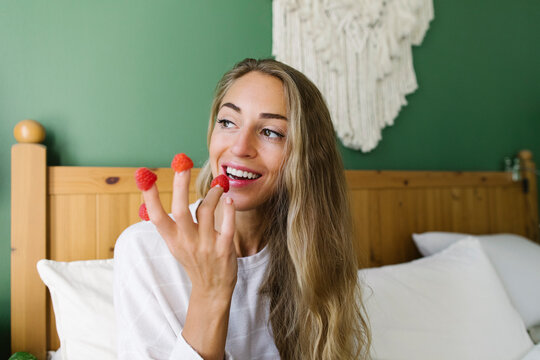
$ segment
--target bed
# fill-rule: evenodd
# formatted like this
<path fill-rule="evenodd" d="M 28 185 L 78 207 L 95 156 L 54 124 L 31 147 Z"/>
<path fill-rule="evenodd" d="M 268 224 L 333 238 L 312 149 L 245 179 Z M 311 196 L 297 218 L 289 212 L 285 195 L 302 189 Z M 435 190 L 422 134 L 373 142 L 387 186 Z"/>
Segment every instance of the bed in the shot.
<path fill-rule="evenodd" d="M 29 351 L 42 360 L 47 358 L 47 351 L 59 349 L 60 345 L 50 293 L 36 270 L 36 263 L 41 259 L 69 262 L 112 258 L 116 237 L 129 225 L 139 221 L 138 209 L 143 199 L 132 178 L 136 168 L 47 166 L 47 150 L 44 145 L 30 142 L 20 142 L 12 146 L 11 241 L 11 320 L 12 352 Z M 362 268 L 390 268 L 420 261 L 422 256 L 411 235 L 429 233 L 434 231 L 469 234 L 516 234 L 536 244 L 540 243 L 538 224 L 538 204 L 535 166 L 531 153 L 525 150 L 518 153 L 521 169 L 517 177 L 509 172 L 383 171 L 346 170 L 346 175 L 350 191 L 351 209 L 353 214 L 357 257 Z M 170 209 L 173 171 L 168 168 L 155 168 L 164 207 Z M 191 188 L 190 200 L 195 201 L 195 191 Z M 18 139 L 22 141 L 31 141 L 31 136 Z M 198 173 L 194 168 L 192 185 Z"/>

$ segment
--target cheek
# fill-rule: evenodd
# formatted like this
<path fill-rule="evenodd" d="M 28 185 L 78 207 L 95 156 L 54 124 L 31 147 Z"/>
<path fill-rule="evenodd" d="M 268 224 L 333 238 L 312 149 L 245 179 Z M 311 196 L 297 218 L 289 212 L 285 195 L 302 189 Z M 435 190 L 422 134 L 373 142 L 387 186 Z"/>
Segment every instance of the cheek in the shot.
<path fill-rule="evenodd" d="M 214 177 L 220 174 L 221 170 L 218 166 L 218 163 L 230 147 L 230 143 L 231 139 L 218 130 L 214 130 L 210 138 L 209 151 L 209 160 L 211 167 L 212 173 Z"/>
<path fill-rule="evenodd" d="M 212 173 L 215 177 L 216 176 L 218 172 L 217 166 L 217 162 L 219 155 L 219 149 L 217 141 L 215 141 L 215 137 L 213 132 L 210 140 L 209 153 L 209 160 L 211 167 Z"/>
<path fill-rule="evenodd" d="M 212 155 L 210 155 L 209 159 L 211 170 L 213 177 L 215 177 L 219 174 L 218 163 L 218 158 L 216 157 L 212 157 Z"/>
<path fill-rule="evenodd" d="M 285 146 L 281 145 L 281 146 L 273 148 L 272 157 L 271 155 L 272 161 L 272 168 L 275 172 L 279 172 L 281 169 L 285 160 L 286 155 Z"/>

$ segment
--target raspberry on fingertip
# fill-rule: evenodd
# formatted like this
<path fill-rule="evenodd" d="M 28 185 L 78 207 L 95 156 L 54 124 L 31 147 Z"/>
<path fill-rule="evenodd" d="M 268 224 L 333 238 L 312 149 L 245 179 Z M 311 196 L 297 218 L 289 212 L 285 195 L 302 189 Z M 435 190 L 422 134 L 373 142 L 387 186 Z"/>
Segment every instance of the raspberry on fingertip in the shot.
<path fill-rule="evenodd" d="M 217 185 L 221 186 L 224 190 L 225 193 L 229 191 L 229 180 L 226 175 L 221 174 L 213 179 L 211 183 L 211 187 L 217 186 Z"/>
<path fill-rule="evenodd" d="M 182 153 L 175 155 L 171 163 L 171 168 L 176 172 L 180 172 L 193 168 L 193 162 L 186 154 Z"/>
<path fill-rule="evenodd" d="M 148 221 L 150 220 L 149 217 L 147 210 L 146 205 L 145 203 L 142 203 L 139 209 L 139 217 L 143 220 Z"/>
<path fill-rule="evenodd" d="M 135 178 L 136 184 L 139 189 L 143 191 L 149 190 L 156 181 L 157 179 L 157 175 L 147 168 L 143 167 L 142 168 L 138 168 L 135 173 Z"/>

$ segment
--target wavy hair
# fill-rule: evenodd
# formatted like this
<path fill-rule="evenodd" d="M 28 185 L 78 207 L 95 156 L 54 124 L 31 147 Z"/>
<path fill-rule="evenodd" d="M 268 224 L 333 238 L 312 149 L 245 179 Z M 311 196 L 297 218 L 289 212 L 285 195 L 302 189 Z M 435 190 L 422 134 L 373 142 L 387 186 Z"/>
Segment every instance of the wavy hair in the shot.
<path fill-rule="evenodd" d="M 217 84 L 211 110 L 208 137 L 209 142 L 221 103 L 227 91 L 237 79 L 252 71 L 256 71 L 279 78 L 283 84 L 289 122 L 285 148 L 286 154 L 275 192 L 264 205 L 265 220 L 263 238 L 268 240 L 270 259 L 266 276 L 259 290 L 260 295 L 268 297 L 270 307 L 269 320 L 275 343 L 282 359 L 332 360 L 337 359 L 368 359 L 371 338 L 362 298 L 361 287 L 357 274 L 358 267 L 352 240 L 352 226 L 347 188 L 342 160 L 337 149 L 335 135 L 329 112 L 322 95 L 315 85 L 302 73 L 283 63 L 272 59 L 258 60 L 247 58 L 235 65 Z M 197 180 L 197 192 L 200 197 L 204 197 L 209 189 L 212 178 L 210 164 L 206 161 Z"/>

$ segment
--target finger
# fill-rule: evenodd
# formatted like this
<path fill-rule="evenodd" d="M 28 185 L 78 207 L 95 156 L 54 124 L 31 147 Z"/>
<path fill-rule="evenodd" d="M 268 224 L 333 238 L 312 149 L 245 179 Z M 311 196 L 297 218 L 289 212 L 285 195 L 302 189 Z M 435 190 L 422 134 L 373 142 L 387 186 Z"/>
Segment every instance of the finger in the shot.
<path fill-rule="evenodd" d="M 235 215 L 236 213 L 234 204 L 232 198 L 227 196 L 223 202 L 223 220 L 221 226 L 221 231 L 217 245 L 218 249 L 225 250 L 229 249 L 232 245 L 235 229 Z"/>
<path fill-rule="evenodd" d="M 159 197 L 159 193 L 156 184 L 153 184 L 151 188 L 146 191 L 142 191 L 144 200 L 146 204 L 147 210 L 150 220 L 156 227 L 159 233 L 165 238 L 170 236 L 174 236 L 176 229 L 175 223 L 167 214 L 163 208 L 161 201 Z"/>
<path fill-rule="evenodd" d="M 223 189 L 219 186 L 215 186 L 209 190 L 206 196 L 199 207 L 198 214 L 199 229 L 199 233 L 202 238 L 201 241 L 209 241 L 210 239 L 214 239 L 215 230 L 214 221 L 215 216 L 214 213 L 220 198 L 223 193 Z"/>
<path fill-rule="evenodd" d="M 178 226 L 184 231 L 194 231 L 196 227 L 193 221 L 193 218 L 189 209 L 189 185 L 191 176 L 190 175 L 190 169 L 180 172 L 175 172 L 173 183 L 172 206 L 172 214 Z"/>

